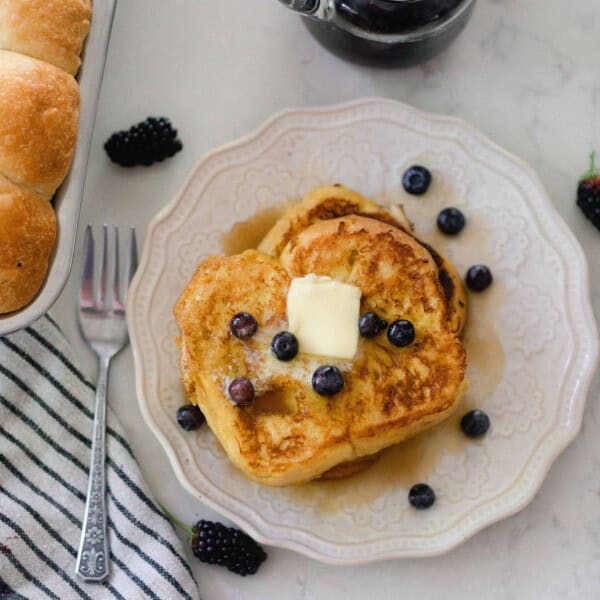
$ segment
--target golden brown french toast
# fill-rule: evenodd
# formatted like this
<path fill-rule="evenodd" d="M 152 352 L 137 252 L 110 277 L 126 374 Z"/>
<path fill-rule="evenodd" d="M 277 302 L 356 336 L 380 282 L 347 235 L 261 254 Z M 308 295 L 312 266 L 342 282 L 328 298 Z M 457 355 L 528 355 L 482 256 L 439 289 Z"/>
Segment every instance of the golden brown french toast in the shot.
<path fill-rule="evenodd" d="M 264 237 L 258 247 L 260 251 L 279 258 L 284 246 L 309 226 L 320 221 L 336 218 L 352 214 L 372 218 L 394 226 L 414 237 L 412 224 L 400 205 L 384 208 L 359 193 L 339 184 L 317 188 L 309 193 L 300 201 L 292 205 Z M 467 306 L 467 296 L 462 280 L 453 264 L 427 244 L 417 239 L 431 254 L 438 268 L 439 278 L 449 303 L 448 317 L 451 321 L 453 331 L 458 335 L 462 334 L 466 322 Z"/>
<path fill-rule="evenodd" d="M 465 389 L 465 352 L 448 319 L 448 303 L 438 277 L 438 269 L 430 253 L 410 235 L 391 224 L 364 217 L 351 215 L 317 222 L 300 232 L 282 249 L 280 259 L 252 250 L 231 257 L 211 256 L 202 262 L 175 306 L 175 316 L 180 329 L 180 363 L 183 383 L 190 401 L 199 405 L 232 462 L 251 478 L 267 485 L 281 486 L 306 482 L 344 463 L 372 455 L 443 420 L 452 412 Z M 384 333 L 373 339 L 361 338 L 354 360 L 337 360 L 300 353 L 290 363 L 277 360 L 269 350 L 272 337 L 287 327 L 286 298 L 291 279 L 310 273 L 327 275 L 361 288 L 361 312 L 373 310 L 389 321 L 404 317 L 414 324 L 417 339 L 405 349 L 391 345 Z M 344 375 L 344 388 L 330 399 L 316 393 L 311 386 L 312 373 L 323 364 L 335 364 Z M 253 383 L 257 396 L 249 406 L 234 406 L 226 391 L 231 381 L 241 376 Z M 244 311 L 252 314 L 260 325 L 256 334 L 245 341 L 232 336 L 229 326 L 232 315 Z"/>
<path fill-rule="evenodd" d="M 412 225 L 400 207 L 392 214 L 376 203 L 355 191 L 340 184 L 335 184 L 317 188 L 304 196 L 301 201 L 293 204 L 264 237 L 258 247 L 259 251 L 276 257 L 280 255 L 287 243 L 309 226 L 320 221 L 336 218 L 352 214 L 372 218 L 389 224 L 399 228 L 408 233 L 412 233 Z"/>

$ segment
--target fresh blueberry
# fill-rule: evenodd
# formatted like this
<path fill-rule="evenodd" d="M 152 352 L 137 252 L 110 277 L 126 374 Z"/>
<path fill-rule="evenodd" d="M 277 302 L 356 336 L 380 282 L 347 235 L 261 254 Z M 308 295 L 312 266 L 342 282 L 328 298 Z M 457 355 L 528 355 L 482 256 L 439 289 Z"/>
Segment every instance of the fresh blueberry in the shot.
<path fill-rule="evenodd" d="M 343 377 L 339 369 L 334 366 L 327 365 L 317 368 L 315 371 L 312 378 L 312 386 L 316 393 L 323 396 L 332 396 L 340 392 L 344 385 Z"/>
<path fill-rule="evenodd" d="M 475 265 L 470 267 L 466 276 L 466 283 L 469 289 L 476 292 L 481 292 L 487 289 L 492 284 L 493 280 L 492 274 L 489 268 L 484 265 Z"/>
<path fill-rule="evenodd" d="M 476 409 L 468 412 L 461 418 L 461 428 L 464 434 L 469 437 L 474 438 L 482 436 L 489 430 L 490 424 L 489 416 L 481 410 Z"/>
<path fill-rule="evenodd" d="M 407 169 L 404 174 L 402 180 L 403 187 L 407 193 L 414 195 L 422 195 L 426 193 L 431 183 L 432 178 L 431 173 L 427 168 L 419 165 L 414 165 Z"/>
<path fill-rule="evenodd" d="M 231 319 L 230 326 L 230 330 L 233 335 L 244 340 L 253 336 L 256 332 L 258 328 L 258 324 L 255 318 L 250 314 L 246 312 L 239 312 Z"/>
<path fill-rule="evenodd" d="M 415 485 L 410 489 L 408 498 L 411 505 L 415 508 L 420 510 L 430 508 L 435 502 L 436 497 L 432 488 L 428 484 L 420 483 Z"/>
<path fill-rule="evenodd" d="M 388 324 L 387 321 L 383 320 L 374 312 L 366 312 L 359 318 L 359 331 L 362 336 L 366 338 L 373 338 L 386 329 Z"/>
<path fill-rule="evenodd" d="M 446 235 L 456 235 L 462 231 L 465 225 L 466 221 L 464 214 L 458 209 L 453 207 L 443 209 L 438 215 L 437 222 L 439 230 Z"/>
<path fill-rule="evenodd" d="M 285 331 L 276 334 L 273 338 L 271 344 L 271 348 L 274 355 L 281 361 L 291 361 L 298 353 L 299 347 L 297 338 L 290 332 Z"/>
<path fill-rule="evenodd" d="M 179 425 L 183 430 L 189 431 L 197 429 L 205 422 L 205 418 L 198 406 L 190 404 L 179 407 L 177 411 L 176 418 Z"/>
<path fill-rule="evenodd" d="M 247 379 L 239 377 L 233 380 L 230 384 L 228 388 L 229 395 L 233 403 L 238 406 L 243 407 L 251 404 L 254 399 L 255 391 L 251 382 Z"/>
<path fill-rule="evenodd" d="M 387 331 L 387 336 L 390 343 L 397 347 L 404 347 L 409 345 L 415 340 L 415 330 L 413 325 L 409 320 L 400 319 L 391 323 Z"/>

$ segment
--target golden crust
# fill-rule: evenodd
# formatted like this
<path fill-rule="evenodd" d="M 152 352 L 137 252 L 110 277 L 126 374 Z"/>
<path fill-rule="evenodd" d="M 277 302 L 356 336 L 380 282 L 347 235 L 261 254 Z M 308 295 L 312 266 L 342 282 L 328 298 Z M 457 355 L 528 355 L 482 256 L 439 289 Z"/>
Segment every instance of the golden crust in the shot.
<path fill-rule="evenodd" d="M 309 193 L 299 202 L 291 206 L 289 210 L 283 215 L 266 235 L 258 246 L 259 251 L 274 256 L 279 256 L 285 245 L 310 225 L 322 221 L 352 214 L 373 218 L 395 226 L 407 232 L 412 231 L 412 226 L 401 208 L 393 215 L 374 202 L 351 189 L 339 184 L 317 188 Z"/>
<path fill-rule="evenodd" d="M 65 177 L 71 163 L 77 136 L 79 105 L 79 90 L 76 82 L 72 76 L 49 64 L 12 52 L 0 51 L 0 174 L 17 184 L 22 185 L 46 198 L 50 198 Z"/>
<path fill-rule="evenodd" d="M 47 62 L 73 75 L 77 73 L 81 63 L 80 56 L 85 38 L 90 30 L 91 4 L 90 0 L 0 0 L 0 49 L 18 52 Z"/>
<path fill-rule="evenodd" d="M 284 247 L 308 226 L 321 221 L 353 214 L 372 218 L 394 226 L 414 237 L 412 224 L 404 212 L 403 208 L 397 205 L 386 209 L 345 186 L 337 184 L 318 188 L 308 194 L 299 202 L 290 207 L 265 236 L 257 248 L 264 253 L 279 257 Z M 415 238 L 433 257 L 438 268 L 440 281 L 449 304 L 448 316 L 453 330 L 457 335 L 461 335 L 466 321 L 467 303 L 467 295 L 461 278 L 452 263 L 438 253 L 430 246 Z"/>
<path fill-rule="evenodd" d="M 337 465 L 320 475 L 319 479 L 326 480 L 336 480 L 345 479 L 361 472 L 367 469 L 375 463 L 379 458 L 381 454 L 377 453 L 375 454 L 366 456 L 346 462 L 343 462 Z"/>
<path fill-rule="evenodd" d="M 446 300 L 438 278 L 437 267 L 428 251 L 397 227 L 364 217 L 349 216 L 316 223 L 300 233 L 285 247 L 279 260 L 254 250 L 230 257 L 210 257 L 202 262 L 174 308 L 180 331 L 180 363 L 183 383 L 190 401 L 198 404 L 233 463 L 254 480 L 273 486 L 296 484 L 318 477 L 338 465 L 369 456 L 448 417 L 465 389 L 465 350 L 448 325 Z M 408 318 L 416 325 L 417 339 L 410 347 L 401 349 L 391 346 L 383 335 L 373 340 L 361 339 L 354 361 L 338 361 L 299 354 L 290 364 L 277 361 L 268 349 L 272 335 L 286 327 L 286 297 L 291 278 L 311 272 L 334 277 L 360 287 L 363 294 L 361 310 L 375 310 L 385 319 Z M 329 399 L 317 395 L 309 384 L 315 368 L 323 363 L 336 364 L 344 371 L 345 386 L 341 393 Z M 232 406 L 225 391 L 230 381 L 239 376 L 250 378 L 258 394 L 254 403 L 246 409 Z M 247 310 L 257 318 L 260 330 L 251 340 L 241 341 L 229 334 L 229 322 L 234 313 Z"/>
<path fill-rule="evenodd" d="M 48 265 L 48 260 L 53 247 L 56 235 L 56 221 L 53 209 L 47 200 L 36 195 L 13 184 L 0 175 L 0 313 L 15 311 L 30 302 L 40 287 L 45 277 Z"/>
<path fill-rule="evenodd" d="M 466 289 L 461 278 L 453 264 L 428 244 L 416 238 L 415 238 L 431 255 L 438 268 L 438 278 L 448 302 L 448 316 L 452 330 L 457 336 L 461 337 L 466 323 L 468 306 Z"/>
<path fill-rule="evenodd" d="M 397 428 L 409 427 L 414 422 L 422 423 L 451 408 L 456 400 L 466 367 L 465 352 L 449 327 L 447 302 L 439 281 L 435 262 L 423 246 L 399 230 L 379 222 L 352 215 L 322 222 L 305 230 L 283 250 L 280 260 L 292 277 L 300 277 L 310 273 L 329 276 L 360 287 L 362 292 L 361 312 L 372 310 L 389 322 L 399 318 L 406 318 L 412 322 L 417 332 L 416 341 L 406 349 L 393 349 L 382 335 L 364 345 L 364 352 L 353 362 L 354 388 L 349 398 L 354 422 L 350 426 L 350 433 L 357 456 L 369 454 L 399 441 Z"/>

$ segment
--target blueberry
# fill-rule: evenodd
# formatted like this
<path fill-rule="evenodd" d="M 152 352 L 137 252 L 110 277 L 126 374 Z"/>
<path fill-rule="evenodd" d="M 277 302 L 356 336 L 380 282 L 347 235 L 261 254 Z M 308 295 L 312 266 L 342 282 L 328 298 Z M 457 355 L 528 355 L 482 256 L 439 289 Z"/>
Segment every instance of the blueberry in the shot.
<path fill-rule="evenodd" d="M 271 348 L 274 355 L 281 361 L 291 361 L 298 353 L 299 347 L 297 338 L 290 332 L 285 331 L 276 334 L 273 338 L 271 344 Z"/>
<path fill-rule="evenodd" d="M 376 336 L 387 328 L 387 321 L 383 320 L 374 312 L 366 312 L 360 317 L 358 326 L 360 334 L 364 337 L 368 338 L 372 338 Z"/>
<path fill-rule="evenodd" d="M 436 497 L 432 488 L 428 484 L 420 483 L 415 485 L 410 489 L 408 498 L 411 505 L 415 508 L 421 510 L 430 508 L 435 502 Z"/>
<path fill-rule="evenodd" d="M 426 167 L 415 165 L 407 169 L 404 174 L 402 180 L 403 187 L 407 193 L 414 195 L 422 195 L 426 193 L 431 183 L 432 178 L 431 173 Z"/>
<path fill-rule="evenodd" d="M 489 430 L 490 424 L 489 416 L 483 411 L 475 409 L 468 412 L 461 418 L 461 428 L 464 434 L 469 437 L 474 438 L 482 436 Z"/>
<path fill-rule="evenodd" d="M 415 340 L 415 330 L 413 324 L 407 320 L 402 319 L 392 322 L 390 325 L 387 332 L 387 336 L 390 343 L 397 347 L 404 347 L 409 345 Z"/>
<path fill-rule="evenodd" d="M 316 393 L 323 396 L 332 396 L 340 392 L 344 385 L 343 377 L 339 369 L 334 366 L 327 365 L 317 368 L 315 371 L 312 378 L 312 386 Z"/>
<path fill-rule="evenodd" d="M 247 379 L 239 377 L 233 380 L 230 384 L 228 388 L 229 395 L 233 403 L 238 406 L 243 407 L 251 404 L 254 399 L 255 393 L 252 383 Z"/>
<path fill-rule="evenodd" d="M 456 235 L 462 231 L 465 225 L 466 221 L 464 214 L 458 209 L 453 207 L 443 209 L 438 215 L 437 222 L 439 230 L 446 235 Z"/>
<path fill-rule="evenodd" d="M 189 431 L 197 429 L 205 422 L 205 418 L 202 412 L 197 406 L 191 404 L 180 406 L 177 411 L 176 418 L 179 425 L 183 430 Z"/>
<path fill-rule="evenodd" d="M 493 280 L 492 274 L 489 268 L 484 265 L 475 265 L 470 267 L 466 275 L 466 283 L 469 289 L 476 292 L 481 292 L 488 288 L 492 284 Z"/>
<path fill-rule="evenodd" d="M 240 339 L 247 339 L 253 336 L 256 332 L 258 328 L 258 324 L 255 318 L 250 314 L 246 312 L 239 312 L 231 319 L 230 326 L 230 330 L 232 334 Z"/>

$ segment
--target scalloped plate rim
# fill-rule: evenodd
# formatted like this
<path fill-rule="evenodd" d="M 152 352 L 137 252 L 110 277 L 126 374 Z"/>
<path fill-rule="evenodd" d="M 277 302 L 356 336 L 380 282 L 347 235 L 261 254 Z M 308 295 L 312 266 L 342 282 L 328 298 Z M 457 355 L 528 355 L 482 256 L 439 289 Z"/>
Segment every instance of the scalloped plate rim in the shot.
<path fill-rule="evenodd" d="M 535 171 L 523 160 L 503 148 L 462 118 L 423 111 L 395 100 L 373 97 L 368 97 L 342 103 L 311 107 L 292 107 L 277 112 L 248 134 L 211 150 L 198 160 L 178 192 L 153 218 L 148 227 L 137 272 L 130 286 L 127 303 L 128 324 L 134 361 L 136 388 L 140 409 L 146 422 L 164 449 L 178 480 L 189 493 L 245 530 L 261 543 L 295 551 L 321 562 L 339 565 L 353 565 L 397 558 L 413 558 L 439 555 L 447 552 L 469 539 L 484 528 L 519 512 L 532 501 L 557 457 L 566 449 L 580 431 L 586 398 L 598 362 L 599 342 L 590 299 L 589 280 L 589 268 L 581 246 L 556 209 Z M 581 295 L 579 309 L 588 325 L 590 336 L 581 340 L 574 352 L 574 358 L 580 365 L 581 374 L 575 384 L 570 400 L 571 412 L 570 426 L 553 428 L 560 435 L 536 469 L 536 477 L 527 490 L 512 503 L 485 518 L 481 518 L 460 535 L 447 538 L 456 523 L 443 531 L 443 542 L 434 547 L 408 548 L 392 548 L 379 553 L 356 557 L 345 553 L 359 547 L 364 550 L 366 546 L 355 543 L 334 543 L 319 538 L 320 551 L 311 545 L 311 534 L 292 526 L 279 526 L 263 519 L 254 511 L 257 524 L 213 500 L 196 488 L 188 478 L 176 452 L 167 435 L 153 419 L 145 393 L 143 381 L 143 360 L 137 345 L 134 309 L 138 289 L 150 259 L 151 240 L 160 224 L 176 211 L 190 184 L 201 170 L 215 157 L 251 144 L 262 137 L 278 122 L 301 114 L 314 115 L 340 112 L 367 106 L 373 104 L 387 104 L 415 114 L 421 119 L 443 123 L 451 123 L 464 130 L 520 168 L 535 185 L 548 215 L 557 226 L 575 254 L 578 263 Z M 530 457 L 523 470 L 528 469 L 539 451 L 543 439 Z M 289 538 L 289 531 L 298 532 L 305 542 Z M 572 301 L 567 300 L 567 308 L 573 312 Z M 212 483 L 204 476 L 207 487 L 213 487 Z M 505 496 L 514 485 L 498 495 Z M 322 547 L 329 547 L 331 554 L 325 553 Z M 391 536 L 391 539 L 403 539 L 403 536 Z M 484 505 L 495 500 L 485 500 Z M 368 545 L 379 543 L 375 540 Z"/>

